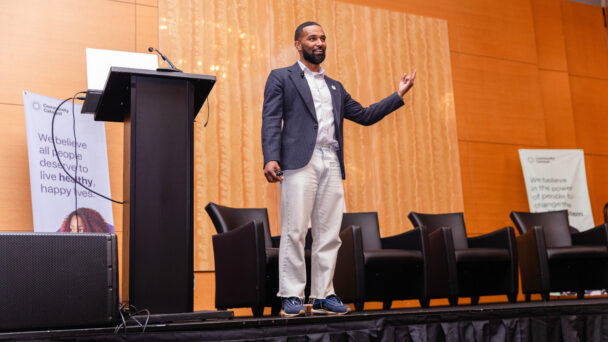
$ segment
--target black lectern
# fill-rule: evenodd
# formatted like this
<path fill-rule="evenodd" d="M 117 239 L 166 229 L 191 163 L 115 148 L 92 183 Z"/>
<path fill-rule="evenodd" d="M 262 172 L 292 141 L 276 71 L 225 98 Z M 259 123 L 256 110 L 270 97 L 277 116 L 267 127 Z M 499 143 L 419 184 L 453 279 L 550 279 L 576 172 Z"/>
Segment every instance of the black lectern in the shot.
<path fill-rule="evenodd" d="M 122 298 L 129 298 L 129 303 L 139 309 L 148 309 L 153 313 L 170 313 L 189 312 L 193 310 L 193 121 L 215 82 L 214 76 L 112 67 L 95 113 L 95 120 L 124 122 L 124 197 L 125 204 L 123 214 L 123 281 Z"/>

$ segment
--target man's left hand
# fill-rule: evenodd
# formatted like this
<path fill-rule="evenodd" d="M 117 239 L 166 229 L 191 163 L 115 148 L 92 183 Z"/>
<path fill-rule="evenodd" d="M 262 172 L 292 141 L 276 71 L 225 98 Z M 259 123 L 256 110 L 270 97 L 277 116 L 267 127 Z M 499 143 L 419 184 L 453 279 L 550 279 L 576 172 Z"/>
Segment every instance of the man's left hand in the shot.
<path fill-rule="evenodd" d="M 405 94 L 407 92 L 413 87 L 416 74 L 416 70 L 415 69 L 411 76 L 406 73 L 404 73 L 400 81 L 400 83 L 397 92 L 402 98 Z"/>

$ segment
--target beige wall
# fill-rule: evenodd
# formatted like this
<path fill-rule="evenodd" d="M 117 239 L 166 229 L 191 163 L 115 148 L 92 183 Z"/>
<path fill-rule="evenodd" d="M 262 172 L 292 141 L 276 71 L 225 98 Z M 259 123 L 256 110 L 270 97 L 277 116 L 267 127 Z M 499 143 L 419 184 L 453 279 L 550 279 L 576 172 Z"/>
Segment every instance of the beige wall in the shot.
<path fill-rule="evenodd" d="M 464 208 L 469 232 L 478 234 L 511 224 L 508 215 L 511 210 L 528 210 L 527 201 L 517 153 L 517 148 L 581 148 L 585 150 L 587 173 L 593 213 L 597 224 L 603 220 L 601 209 L 608 200 L 608 188 L 604 182 L 608 169 L 608 146 L 603 140 L 607 120 L 608 56 L 601 10 L 596 7 L 559 0 L 523 0 L 501 1 L 471 0 L 375 0 L 373 7 L 443 19 L 447 21 L 453 83 L 459 157 Z M 32 231 L 32 226 L 25 128 L 21 91 L 26 90 L 60 98 L 86 88 L 84 48 L 90 47 L 142 52 L 150 45 L 158 46 L 158 1 L 65 0 L 51 1 L 0 1 L 0 44 L 2 48 L 0 70 L 3 80 L 0 84 L 0 152 L 0 231 Z M 108 124 L 107 131 L 112 190 L 115 195 L 122 193 L 122 127 L 118 124 Z M 196 309 L 213 308 L 213 272 L 197 272 Z M 343 0 L 350 3 L 369 6 L 372 2 L 361 0 Z M 115 217 L 121 217 L 120 207 L 114 206 Z M 117 220 L 119 236 L 122 228 Z"/>

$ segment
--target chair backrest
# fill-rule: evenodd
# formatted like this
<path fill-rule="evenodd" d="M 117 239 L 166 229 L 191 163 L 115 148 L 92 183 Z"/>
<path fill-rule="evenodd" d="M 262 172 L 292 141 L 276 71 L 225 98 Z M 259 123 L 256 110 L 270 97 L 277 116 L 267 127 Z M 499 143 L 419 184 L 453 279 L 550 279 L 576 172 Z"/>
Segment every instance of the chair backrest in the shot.
<path fill-rule="evenodd" d="M 343 230 L 352 225 L 360 226 L 362 234 L 363 250 L 375 250 L 382 249 L 379 228 L 378 217 L 376 212 L 360 212 L 358 213 L 344 213 L 341 228 Z"/>
<path fill-rule="evenodd" d="M 262 222 L 264 229 L 265 246 L 268 248 L 272 247 L 272 243 L 268 217 L 268 213 L 266 208 L 234 208 L 223 206 L 210 202 L 205 208 L 213 223 L 218 234 L 224 233 L 252 221 Z"/>
<path fill-rule="evenodd" d="M 520 212 L 512 211 L 510 215 L 520 234 L 523 234 L 537 226 L 542 226 L 544 234 L 546 248 L 571 246 L 572 242 L 567 210 L 560 210 L 540 213 Z"/>
<path fill-rule="evenodd" d="M 428 214 L 409 212 L 411 213 L 407 216 L 415 227 L 425 226 L 429 233 L 441 227 L 447 227 L 451 228 L 454 246 L 455 249 L 463 249 L 468 248 L 468 243 L 463 213 Z"/>

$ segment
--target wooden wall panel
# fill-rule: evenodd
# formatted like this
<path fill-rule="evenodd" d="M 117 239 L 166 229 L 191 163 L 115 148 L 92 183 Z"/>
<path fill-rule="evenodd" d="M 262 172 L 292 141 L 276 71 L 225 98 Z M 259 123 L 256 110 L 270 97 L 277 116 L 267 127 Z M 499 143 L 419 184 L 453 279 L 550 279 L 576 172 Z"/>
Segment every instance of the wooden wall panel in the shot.
<path fill-rule="evenodd" d="M 0 26 L 5 33 L 0 39 L 3 49 L 3 62 L 0 67 L 3 77 L 0 89 L 0 146 L 6 147 L 1 151 L 0 160 L 4 161 L 0 174 L 0 183 L 3 189 L 0 193 L 0 231 L 33 231 L 26 135 L 21 91 L 26 90 L 58 98 L 64 98 L 79 90 L 86 89 L 86 71 L 85 48 L 89 47 L 128 51 L 134 51 L 137 43 L 142 53 L 148 45 L 158 45 L 158 10 L 152 6 L 137 6 L 137 12 L 135 2 L 102 0 L 80 1 L 70 0 L 54 1 L 29 0 L 25 1 L 0 1 Z M 120 123 L 108 123 L 106 127 L 110 181 L 113 198 L 122 199 L 122 173 L 123 127 Z M 116 232 L 119 240 L 122 238 L 122 206 L 113 204 Z M 123 252 L 119 241 L 119 255 Z M 121 280 L 123 267 L 119 267 Z M 149 5 L 155 1 L 147 1 Z"/>
<path fill-rule="evenodd" d="M 576 135 L 574 123 L 574 115 L 572 109 L 572 104 L 569 79 L 567 73 L 553 71 L 539 70 L 540 83 L 544 113 L 547 142 L 547 146 L 551 148 L 576 148 Z"/>
<path fill-rule="evenodd" d="M 457 53 L 452 53 L 452 63 L 459 139 L 476 141 L 544 146 L 546 141 L 541 93 L 537 66 L 530 64 L 500 60 L 491 58 L 474 56 Z"/>
<path fill-rule="evenodd" d="M 574 75 L 585 76 L 608 79 L 608 42 L 604 27 L 604 18 L 600 7 L 562 0 L 563 23 L 567 55 L 568 67 L 569 73 Z"/>
<path fill-rule="evenodd" d="M 3 55 L 3 62 L 0 66 L 0 71 L 3 75 L 3 81 L 0 85 L 0 102 L 22 104 L 21 90 L 26 90 L 58 98 L 65 98 L 80 90 L 86 89 L 86 71 L 85 48 L 90 47 L 132 51 L 135 43 L 135 6 L 123 3 L 104 0 L 97 0 L 84 2 L 67 0 L 53 2 L 28 0 L 15 2 L 0 2 L 0 23 L 3 32 L 12 32 L 1 37 L 1 44 L 8 53 Z M 13 208 L 12 212 L 21 214 L 12 223 L 27 230 L 32 230 L 31 205 L 29 198 L 29 176 L 27 154 L 25 159 L 18 159 L 10 168 L 15 170 L 19 176 L 12 184 L 27 184 L 18 191 L 28 195 L 28 201 L 18 202 L 8 200 L 0 202 L 4 206 Z M 108 147 L 111 188 L 115 198 L 122 198 L 122 126 L 107 126 L 106 132 Z M 8 129 L 18 128 L 22 131 L 13 138 L 12 144 L 18 145 L 20 150 L 27 150 L 23 111 L 23 107 L 19 107 L 17 121 L 8 122 L 8 116 L 2 114 L 0 126 L 3 127 L 1 136 L 6 136 Z M 120 219 L 122 211 L 120 205 L 113 205 L 116 231 L 120 231 L 122 227 Z M 8 171 L 3 167 L 2 176 Z M 16 195 L 10 190 L 10 198 Z M 79 9 L 76 16 L 72 10 Z M 155 24 L 153 31 L 157 31 Z"/>
<path fill-rule="evenodd" d="M 1 129 L 0 140 L 0 160 L 2 164 L 0 175 L 0 182 L 1 186 L 0 197 L 0 231 L 32 231 L 33 224 L 29 177 L 28 156 L 25 131 L 25 116 L 22 105 L 16 105 L 0 104 L 0 125 Z"/>
<path fill-rule="evenodd" d="M 143 5 L 155 7 L 158 7 L 158 0 L 135 0 L 135 3 L 139 5 Z"/>
<path fill-rule="evenodd" d="M 497 2 L 484 0 L 409 0 L 405 1 L 383 0 L 377 0 L 372 3 L 367 0 L 339 0 L 346 2 L 420 15 L 444 19 L 448 21 L 450 44 L 450 50 L 463 53 L 532 63 L 537 62 L 534 34 L 534 25 L 530 0 L 518 0 Z"/>
<path fill-rule="evenodd" d="M 106 123 L 106 141 L 108 153 L 108 166 L 110 174 L 110 184 L 111 198 L 117 201 L 123 201 L 123 169 L 124 131 L 122 123 Z M 112 208 L 114 220 L 114 225 L 115 231 L 123 232 L 123 224 L 122 220 L 123 216 L 123 204 L 112 203 Z"/>
<path fill-rule="evenodd" d="M 515 0 L 498 2 L 483 0 L 452 0 L 446 12 L 450 34 L 450 50 L 458 52 L 482 56 L 532 63 L 537 63 L 532 12 L 529 0 Z"/>
<path fill-rule="evenodd" d="M 158 28 L 159 24 L 158 13 L 158 7 L 145 6 L 141 5 L 137 5 L 135 8 L 136 19 L 135 21 L 136 25 L 135 32 L 135 52 L 146 53 L 148 52 L 148 47 L 153 47 L 158 49 Z M 159 67 L 164 62 L 159 58 Z"/>
<path fill-rule="evenodd" d="M 372 28 L 358 27 L 351 31 L 346 25 L 336 24 L 334 36 L 341 38 L 336 42 L 337 79 L 341 80 L 352 96 L 367 106 L 395 90 L 395 82 L 385 82 L 401 70 L 416 68 L 424 81 L 415 84 L 415 89 L 405 97 L 406 106 L 372 127 L 366 127 L 349 122 L 345 123 L 345 155 L 347 174 L 345 185 L 347 211 L 378 211 L 382 235 L 394 235 L 412 226 L 406 216 L 411 210 L 426 211 L 446 211 L 461 210 L 462 205 L 460 173 L 452 167 L 459 164 L 457 151 L 452 148 L 457 138 L 447 36 L 447 29 L 443 23 L 418 16 L 407 16 L 386 11 L 368 11 L 363 7 L 338 4 L 336 8 L 337 18 L 346 22 L 349 17 L 363 17 Z M 374 56 L 363 62 L 356 51 L 362 50 L 356 37 L 367 37 L 373 40 L 379 36 L 387 35 L 389 39 L 376 41 Z M 401 48 L 394 47 L 394 41 L 399 41 L 400 31 L 405 32 Z M 387 21 L 394 23 L 389 29 L 386 25 Z"/>
<path fill-rule="evenodd" d="M 604 205 L 608 203 L 608 186 L 605 185 L 608 183 L 608 156 L 602 155 L 597 155 L 585 154 L 585 163 L 587 174 L 587 179 L 590 197 L 592 205 L 592 210 L 595 224 L 598 225 L 604 223 L 603 209 Z"/>
<path fill-rule="evenodd" d="M 148 45 L 158 45 L 158 31 L 157 8 L 146 6 L 137 6 L 121 2 L 102 0 L 82 2 L 69 0 L 53 2 L 29 0 L 25 1 L 0 3 L 0 24 L 5 32 L 12 32 L 1 37 L 1 43 L 9 53 L 4 55 L 0 70 L 5 77 L 0 87 L 0 103 L 22 104 L 21 90 L 25 89 L 49 96 L 64 98 L 81 89 L 86 89 L 86 70 L 85 47 L 133 51 L 137 40 L 142 53 Z M 111 188 L 113 198 L 122 199 L 122 153 L 123 133 L 122 124 L 106 124 Z M 2 205 L 15 208 L 10 212 L 23 214 L 13 224 L 28 230 L 32 230 L 31 207 L 29 197 L 29 178 L 27 157 L 12 165 L 19 177 L 10 184 L 27 184 L 20 192 L 28 194 L 28 202 L 1 201 Z M 9 136 L 7 129 L 22 129 L 12 140 L 11 144 L 18 145 L 20 149 L 26 150 L 26 143 L 23 110 L 20 106 L 21 115 L 9 123 L 9 116 L 1 115 L 2 137 Z M 116 231 L 122 231 L 122 206 L 113 204 Z M 10 190 L 7 198 L 14 198 L 14 192 Z M 74 15 L 73 9 L 78 9 L 78 14 Z M 2 175 L 8 172 L 4 168 Z"/>
<path fill-rule="evenodd" d="M 538 67 L 542 69 L 566 71 L 567 67 L 566 53 L 563 30 L 561 4 L 559 1 L 551 0 L 530 0 L 534 20 L 534 24 L 536 48 L 538 59 Z"/>
<path fill-rule="evenodd" d="M 3 61 L 0 65 L 0 72 L 3 76 L 3 80 L 0 84 L 0 103 L 22 103 L 21 89 L 53 97 L 65 98 L 78 91 L 86 89 L 86 73 L 85 48 L 89 47 L 133 51 L 135 39 L 135 7 L 125 3 L 102 0 L 93 0 L 84 2 L 75 0 L 47 1 L 26 0 L 24 1 L 0 1 L 0 31 L 11 34 L 3 34 L 0 39 L 3 50 Z"/>
<path fill-rule="evenodd" d="M 518 153 L 518 148 L 530 148 L 524 146 L 471 142 L 464 142 L 459 143 L 460 149 L 462 174 L 464 189 L 465 217 L 468 234 L 477 235 L 489 232 L 507 226 L 514 226 L 509 217 L 511 211 L 516 210 L 525 211 L 529 210 L 525 186 Z"/>
<path fill-rule="evenodd" d="M 385 0 L 375 0 L 372 5 L 369 0 L 339 0 L 337 1 L 348 3 L 364 6 L 369 6 L 374 8 L 378 8 L 418 15 L 443 19 L 447 19 L 447 14 L 453 0 L 437 0 L 433 1 L 423 0 L 409 0 L 405 1 Z"/>
<path fill-rule="evenodd" d="M 215 231 L 203 208 L 210 201 L 234 207 L 267 207 L 270 211 L 270 223 L 274 234 L 278 234 L 279 197 L 277 184 L 267 184 L 262 173 L 261 130 L 261 114 L 264 84 L 270 69 L 292 65 L 297 59 L 292 30 L 304 20 L 322 21 L 328 38 L 328 56 L 323 65 L 329 76 L 341 81 L 352 96 L 365 105 L 378 101 L 396 90 L 400 74 L 417 69 L 419 82 L 405 98 L 407 105 L 371 128 L 345 123 L 345 157 L 347 164 L 345 187 L 347 211 L 379 211 L 382 234 L 388 235 L 403 231 L 409 225 L 407 214 L 414 209 L 429 211 L 462 210 L 461 187 L 449 53 L 447 28 L 444 21 L 331 1 L 286 1 L 268 2 L 256 0 L 185 2 L 169 0 L 160 5 L 160 22 L 167 21 L 167 29 L 161 29 L 160 41 L 167 54 L 175 56 L 183 70 L 215 74 L 219 78 L 211 96 L 210 106 L 213 116 L 207 129 L 197 126 L 195 132 L 195 270 L 213 269 L 211 236 Z M 351 18 L 362 18 L 366 25 L 354 24 Z"/>
<path fill-rule="evenodd" d="M 570 83 L 575 124 L 578 147 L 584 149 L 586 153 L 608 155 L 608 144 L 606 144 L 606 127 L 608 127 L 608 80 L 597 79 L 585 77 L 571 76 Z"/>
<path fill-rule="evenodd" d="M 209 310 L 216 310 L 215 305 L 215 279 L 214 272 L 195 272 L 194 304 L 193 311 Z"/>

